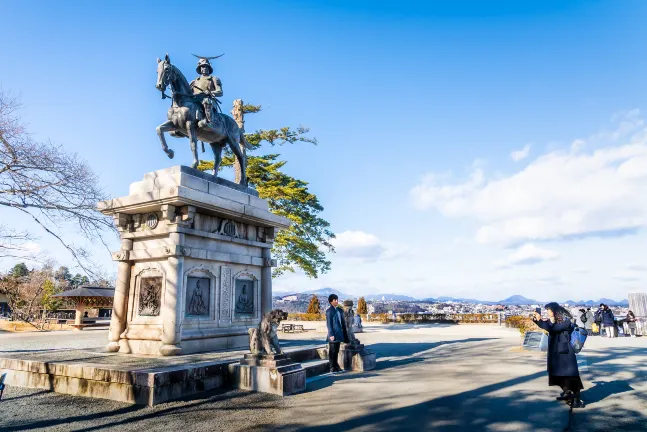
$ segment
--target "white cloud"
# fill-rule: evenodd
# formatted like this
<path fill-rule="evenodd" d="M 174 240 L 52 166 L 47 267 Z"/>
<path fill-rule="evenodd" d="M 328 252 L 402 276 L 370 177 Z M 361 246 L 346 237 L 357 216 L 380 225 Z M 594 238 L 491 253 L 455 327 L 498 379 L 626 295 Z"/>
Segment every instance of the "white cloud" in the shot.
<path fill-rule="evenodd" d="M 42 252 L 42 248 L 40 244 L 36 242 L 30 241 L 21 245 L 21 247 L 33 254 L 37 254 L 41 252 Z"/>
<path fill-rule="evenodd" d="M 638 275 L 634 273 L 621 273 L 614 276 L 613 277 L 615 280 L 623 282 L 638 282 L 643 280 L 643 278 Z"/>
<path fill-rule="evenodd" d="M 470 217 L 482 222 L 475 236 L 479 243 L 515 244 L 524 242 L 596 235 L 614 235 L 632 232 L 647 225 L 647 134 L 645 129 L 640 131 L 626 144 L 603 147 L 595 150 L 577 152 L 556 150 L 539 157 L 522 170 L 507 176 L 487 178 L 482 170 L 474 169 L 468 179 L 463 182 L 450 183 L 431 174 L 427 175 L 410 192 L 414 206 L 420 209 L 436 209 L 447 217 Z M 630 111 L 628 121 L 621 121 L 618 131 L 606 134 L 612 139 L 643 122 L 635 118 L 636 111 Z"/>
<path fill-rule="evenodd" d="M 577 139 L 573 141 L 571 145 L 571 150 L 574 152 L 576 152 L 582 149 L 583 149 L 586 144 L 587 143 L 583 140 L 581 139 Z"/>
<path fill-rule="evenodd" d="M 530 265 L 537 264 L 542 262 L 556 259 L 560 256 L 559 252 L 547 249 L 540 248 L 532 244 L 525 244 L 511 254 L 504 260 L 497 263 L 498 266 L 503 268 L 520 265 Z"/>
<path fill-rule="evenodd" d="M 336 238 L 332 241 L 336 251 L 336 255 L 341 257 L 359 259 L 365 261 L 375 261 L 379 259 L 393 259 L 401 257 L 405 255 L 408 249 L 402 245 L 383 241 L 373 234 L 368 233 L 361 231 L 344 231 L 344 232 L 336 234 Z"/>
<path fill-rule="evenodd" d="M 372 234 L 366 233 L 362 231 L 346 231 L 335 235 L 337 236 L 332 241 L 337 254 L 341 256 L 366 259 L 375 259 L 384 253 L 384 249 L 378 237 Z"/>
<path fill-rule="evenodd" d="M 531 146 L 530 144 L 526 144 L 521 150 L 513 151 L 510 156 L 515 162 L 520 161 L 528 157 L 528 156 L 530 152 Z"/>
<path fill-rule="evenodd" d="M 647 272 L 647 265 L 641 264 L 630 264 L 625 267 L 626 270 L 637 272 Z"/>

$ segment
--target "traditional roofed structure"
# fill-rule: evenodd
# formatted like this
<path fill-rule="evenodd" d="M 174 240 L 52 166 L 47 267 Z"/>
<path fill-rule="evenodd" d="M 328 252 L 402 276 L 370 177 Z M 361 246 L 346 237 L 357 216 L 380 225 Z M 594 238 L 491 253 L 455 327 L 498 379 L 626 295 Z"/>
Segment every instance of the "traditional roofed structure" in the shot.
<path fill-rule="evenodd" d="M 113 287 L 99 287 L 86 285 L 75 289 L 54 295 L 53 297 L 62 298 L 76 302 L 75 328 L 79 330 L 83 330 L 83 315 L 86 307 L 97 308 L 112 307 L 115 290 Z"/>

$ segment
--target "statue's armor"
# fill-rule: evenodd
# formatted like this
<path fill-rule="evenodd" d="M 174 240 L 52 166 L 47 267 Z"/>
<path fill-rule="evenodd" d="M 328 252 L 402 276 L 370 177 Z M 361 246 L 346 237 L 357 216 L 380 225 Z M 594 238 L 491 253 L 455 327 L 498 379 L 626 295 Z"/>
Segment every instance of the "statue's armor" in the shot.
<path fill-rule="evenodd" d="M 194 95 L 198 96 L 201 100 L 202 104 L 204 108 L 204 112 L 208 122 L 211 123 L 213 118 L 213 103 L 210 96 L 219 97 L 223 95 L 221 82 L 217 77 L 209 75 L 202 75 L 192 81 L 190 85 L 193 90 Z"/>

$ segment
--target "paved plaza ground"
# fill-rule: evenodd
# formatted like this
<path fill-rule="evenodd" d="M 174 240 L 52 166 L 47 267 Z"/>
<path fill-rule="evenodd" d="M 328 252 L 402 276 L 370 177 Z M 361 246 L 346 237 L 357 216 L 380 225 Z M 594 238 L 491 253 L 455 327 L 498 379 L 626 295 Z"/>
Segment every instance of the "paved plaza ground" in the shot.
<path fill-rule="evenodd" d="M 544 354 L 519 351 L 520 340 L 517 330 L 485 325 L 439 325 L 417 326 L 367 326 L 367 332 L 358 335 L 362 342 L 370 345 L 378 357 L 376 370 L 363 373 L 346 373 L 336 376 L 326 375 L 309 379 L 306 393 L 283 398 L 270 395 L 237 391 L 213 392 L 153 407 L 137 406 L 104 400 L 67 396 L 31 389 L 9 387 L 0 406 L 0 431 L 130 431 L 179 430 L 184 431 L 351 431 L 418 430 L 425 431 L 562 431 L 568 420 L 568 407 L 555 401 L 557 388 L 548 388 Z M 647 431 L 647 338 L 624 338 L 608 339 L 595 337 L 589 339 L 579 360 L 585 388 L 582 397 L 588 404 L 585 409 L 574 411 L 573 431 Z M 76 333 L 56 332 L 41 334 L 0 334 L 0 355 L 46 350 L 95 349 L 105 345 L 107 333 L 104 329 Z M 323 340 L 323 333 L 310 333 L 283 336 L 294 344 Z"/>

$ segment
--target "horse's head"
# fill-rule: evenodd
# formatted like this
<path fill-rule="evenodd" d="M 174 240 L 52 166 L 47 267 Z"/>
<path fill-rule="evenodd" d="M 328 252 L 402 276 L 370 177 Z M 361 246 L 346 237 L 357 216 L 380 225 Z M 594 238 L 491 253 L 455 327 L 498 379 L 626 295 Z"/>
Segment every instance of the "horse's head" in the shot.
<path fill-rule="evenodd" d="M 156 87 L 159 91 L 164 92 L 170 83 L 172 78 L 173 72 L 173 67 L 170 61 L 168 54 L 167 53 L 163 61 L 158 58 L 157 61 L 158 64 L 157 69 L 157 80 Z"/>

